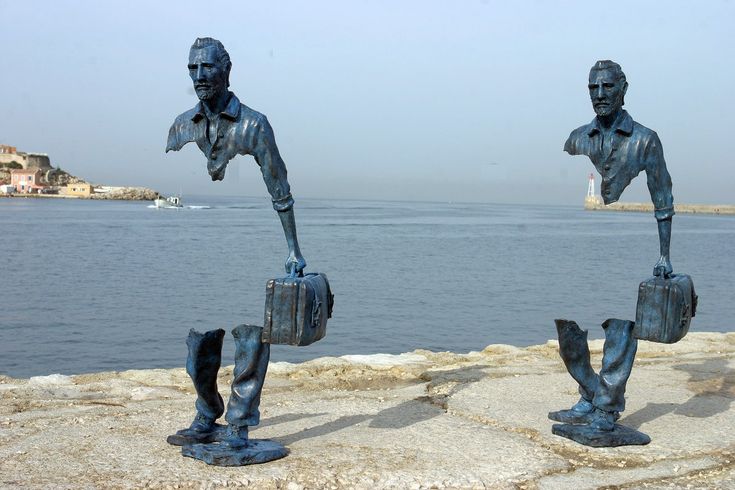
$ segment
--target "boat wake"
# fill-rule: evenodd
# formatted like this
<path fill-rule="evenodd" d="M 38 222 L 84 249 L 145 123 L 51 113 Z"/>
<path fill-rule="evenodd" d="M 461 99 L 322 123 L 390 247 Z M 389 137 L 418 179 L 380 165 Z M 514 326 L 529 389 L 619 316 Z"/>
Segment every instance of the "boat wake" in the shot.
<path fill-rule="evenodd" d="M 205 209 L 212 209 L 212 207 L 211 206 L 203 205 L 188 205 L 181 207 L 183 208 L 165 207 L 159 207 L 154 204 L 150 205 L 147 205 L 147 208 L 152 209 L 190 209 L 194 210 Z"/>

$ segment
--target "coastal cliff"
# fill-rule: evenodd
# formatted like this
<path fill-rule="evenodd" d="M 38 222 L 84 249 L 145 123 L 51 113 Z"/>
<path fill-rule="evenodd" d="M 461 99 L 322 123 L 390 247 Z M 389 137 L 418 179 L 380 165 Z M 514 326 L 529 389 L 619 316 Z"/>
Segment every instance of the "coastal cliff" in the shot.
<path fill-rule="evenodd" d="M 649 446 L 594 449 L 552 435 L 548 411 L 571 406 L 578 398 L 575 385 L 559 359 L 557 342 L 523 348 L 497 344 L 469 354 L 420 351 L 398 355 L 347 356 L 319 359 L 299 364 L 271 362 L 262 398 L 260 426 L 251 431 L 251 438 L 274 438 L 288 447 L 292 454 L 279 461 L 242 468 L 211 467 L 180 455 L 180 449 L 166 444 L 166 436 L 192 422 L 195 394 L 183 367 L 23 379 L 0 377 L 0 486 L 44 488 L 222 488 L 240 487 L 295 490 L 309 488 L 527 488 L 732 488 L 735 477 L 735 333 L 691 333 L 676 345 L 640 342 L 635 366 L 628 385 L 627 406 L 620 422 L 651 435 Z M 226 400 L 232 375 L 232 366 L 221 369 L 218 386 Z M 599 366 L 603 341 L 590 341 L 594 366 Z"/>
<path fill-rule="evenodd" d="M 5 197 L 81 198 L 86 199 L 129 200 L 154 200 L 160 194 L 151 189 L 143 187 L 112 187 L 93 184 L 58 167 L 52 167 L 49 156 L 44 153 L 32 153 L 18 152 L 16 147 L 0 144 L 0 196 Z"/>

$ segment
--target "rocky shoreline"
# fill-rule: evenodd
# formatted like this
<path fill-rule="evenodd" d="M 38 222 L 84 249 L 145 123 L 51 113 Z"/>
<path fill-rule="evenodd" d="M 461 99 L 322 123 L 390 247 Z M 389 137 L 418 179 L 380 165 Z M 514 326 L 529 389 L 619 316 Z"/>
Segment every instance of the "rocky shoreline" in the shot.
<path fill-rule="evenodd" d="M 461 354 L 420 351 L 399 355 L 348 356 L 318 359 L 300 364 L 271 362 L 261 402 L 262 422 L 250 436 L 278 440 L 292 451 L 288 457 L 268 464 L 237 468 L 210 467 L 199 461 L 182 457 L 178 449 L 165 443 L 166 436 L 189 423 L 193 414 L 194 391 L 183 367 L 23 379 L 0 377 L 0 486 L 31 488 L 220 488 L 242 487 L 292 490 L 310 488 L 521 488 L 525 489 L 570 488 L 733 488 L 735 475 L 735 333 L 692 333 L 673 346 L 640 341 L 635 368 L 628 385 L 628 405 L 620 422 L 649 434 L 653 441 L 647 446 L 594 449 L 552 435 L 546 412 L 572 405 L 579 396 L 558 355 L 556 342 L 524 348 L 494 344 L 479 352 Z M 219 388 L 226 400 L 232 375 L 232 366 L 220 370 Z M 591 341 L 593 365 L 599 366 L 603 341 Z"/>
<path fill-rule="evenodd" d="M 79 199 L 102 200 L 123 200 L 146 201 L 152 201 L 158 197 L 159 193 L 153 189 L 142 187 L 119 187 L 109 192 L 92 194 L 88 197 L 82 196 L 63 194 L 38 194 L 22 193 L 0 194 L 0 197 L 15 198 L 63 199 Z"/>
<path fill-rule="evenodd" d="M 105 193 L 96 193 L 91 195 L 90 199 L 109 200 L 140 200 L 151 201 L 159 197 L 159 193 L 153 189 L 142 187 L 119 187 Z"/>

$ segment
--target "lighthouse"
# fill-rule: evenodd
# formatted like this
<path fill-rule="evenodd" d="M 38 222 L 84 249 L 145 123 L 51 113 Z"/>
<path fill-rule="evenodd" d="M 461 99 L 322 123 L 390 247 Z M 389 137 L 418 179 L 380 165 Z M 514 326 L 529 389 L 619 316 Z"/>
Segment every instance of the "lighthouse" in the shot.
<path fill-rule="evenodd" d="M 593 173 L 590 173 L 588 183 L 587 199 L 595 196 L 595 192 L 594 175 Z"/>
<path fill-rule="evenodd" d="M 585 208 L 593 207 L 601 205 L 601 198 L 595 194 L 595 183 L 594 174 L 590 172 L 588 182 L 588 188 L 587 193 L 585 199 Z"/>

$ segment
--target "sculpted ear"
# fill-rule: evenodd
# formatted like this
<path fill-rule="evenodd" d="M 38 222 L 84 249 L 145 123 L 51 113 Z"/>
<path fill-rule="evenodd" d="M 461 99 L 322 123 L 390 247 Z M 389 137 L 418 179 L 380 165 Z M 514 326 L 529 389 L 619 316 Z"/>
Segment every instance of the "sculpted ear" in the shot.
<path fill-rule="evenodd" d="M 622 96 L 621 105 L 624 105 L 625 102 L 624 101 L 625 94 L 627 93 L 628 83 L 626 80 L 623 85 L 622 92 Z"/>

